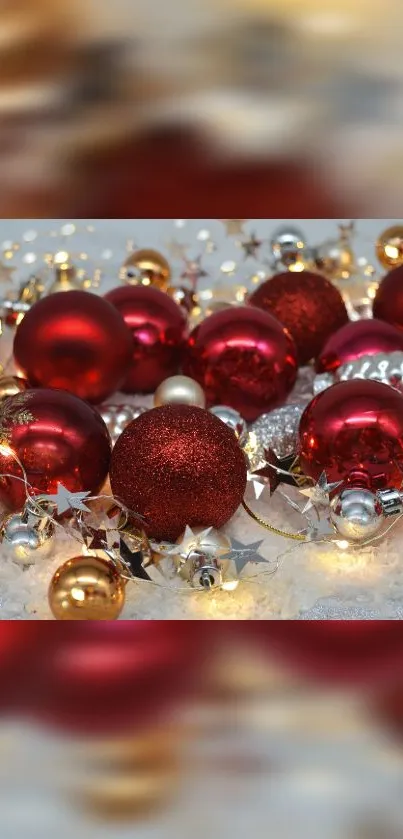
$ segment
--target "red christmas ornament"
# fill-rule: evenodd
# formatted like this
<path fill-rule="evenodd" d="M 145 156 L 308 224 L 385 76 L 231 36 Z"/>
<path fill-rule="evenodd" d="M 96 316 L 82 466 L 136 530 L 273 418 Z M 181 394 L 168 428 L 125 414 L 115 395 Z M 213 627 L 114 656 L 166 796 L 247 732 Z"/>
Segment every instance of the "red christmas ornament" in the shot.
<path fill-rule="evenodd" d="M 247 421 L 252 421 L 265 412 L 282 403 L 294 385 L 297 371 L 296 349 L 290 336 L 277 320 L 267 313 L 251 307 L 230 307 L 212 315 L 195 328 L 189 339 L 183 366 L 184 373 L 198 381 L 204 387 L 209 405 L 223 404 L 238 410 Z"/>
<path fill-rule="evenodd" d="M 386 275 L 380 284 L 375 297 L 373 305 L 373 313 L 374 317 L 393 325 L 397 328 L 403 329 L 403 266 L 399 266 Z"/>
<path fill-rule="evenodd" d="M 119 287 L 108 293 L 105 299 L 112 303 L 123 317 L 133 336 L 131 368 L 121 390 L 128 393 L 153 392 L 163 380 L 177 373 L 179 369 L 186 335 L 186 318 L 182 309 L 166 294 L 155 288 L 138 285 Z"/>
<path fill-rule="evenodd" d="M 123 621 L 87 624 L 84 630 L 70 624 L 67 630 L 56 625 L 51 635 L 47 634 L 42 643 L 25 663 L 26 689 L 24 712 L 64 731 L 95 733 L 113 733 L 121 730 L 145 728 L 167 714 L 189 690 L 195 661 L 192 651 L 194 634 L 198 627 L 183 633 L 181 622 L 147 621 Z"/>
<path fill-rule="evenodd" d="M 246 460 L 234 434 L 222 421 L 203 409 L 184 405 L 168 405 L 145 413 L 132 422 L 121 435 L 114 448 L 111 466 L 111 485 L 114 496 L 124 502 L 129 509 L 144 516 L 144 526 L 149 535 L 157 539 L 175 541 L 187 526 L 205 525 L 220 528 L 231 518 L 241 503 L 246 485 Z"/>
<path fill-rule="evenodd" d="M 298 273 L 288 272 L 278 274 L 264 283 L 249 297 L 249 303 L 271 313 L 287 328 L 294 339 L 297 347 L 299 362 L 302 366 L 318 355 L 328 336 L 348 322 L 348 314 L 340 293 L 332 283 L 320 275 L 306 271 Z"/>
<path fill-rule="evenodd" d="M 14 456 L 15 454 L 25 470 L 32 492 L 52 494 L 57 491 L 58 481 L 73 492 L 88 491 L 95 494 L 100 490 L 108 474 L 111 450 L 110 438 L 105 424 L 97 410 L 82 400 L 64 391 L 47 389 L 29 390 L 9 398 L 0 407 L 0 475 L 9 474 L 22 478 L 23 473 Z M 17 510 L 22 508 L 26 496 L 24 482 L 12 477 L 0 477 L 0 499 L 8 509 Z"/>
<path fill-rule="evenodd" d="M 18 328 L 14 342 L 14 354 L 17 365 L 33 386 L 59 388 L 70 392 L 90 402 L 99 403 L 120 388 L 129 367 L 132 347 L 131 336 L 122 319 L 113 307 L 100 297 L 84 291 L 70 291 L 59 294 L 53 294 L 37 302 L 26 315 Z"/>
<path fill-rule="evenodd" d="M 379 353 L 390 353 L 398 350 L 403 352 L 403 335 L 399 330 L 389 324 L 375 318 L 348 323 L 331 336 L 322 349 L 316 364 L 316 372 L 334 372 L 342 365 L 356 360 L 362 357 Z"/>
<path fill-rule="evenodd" d="M 350 483 L 359 483 L 373 489 L 400 486 L 402 481 L 403 461 L 403 395 L 390 386 L 374 381 L 357 379 L 338 383 L 321 393 L 310 402 L 301 418 L 299 433 L 299 444 L 300 464 L 303 472 L 317 481 L 324 470 L 330 482 L 341 480 Z"/>
<path fill-rule="evenodd" d="M 242 625 L 241 632 L 256 640 L 271 658 L 277 658 L 297 669 L 301 673 L 319 680 L 376 686 L 379 682 L 391 684 L 398 678 L 403 660 L 403 635 L 398 622 L 388 621 L 364 621 L 323 620 L 302 622 L 260 621 L 252 621 Z"/>

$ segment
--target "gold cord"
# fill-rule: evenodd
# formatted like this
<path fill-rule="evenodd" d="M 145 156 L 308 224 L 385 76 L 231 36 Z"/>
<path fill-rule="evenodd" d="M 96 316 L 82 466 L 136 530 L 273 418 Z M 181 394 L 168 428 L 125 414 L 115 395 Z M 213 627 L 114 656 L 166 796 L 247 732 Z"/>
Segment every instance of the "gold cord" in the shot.
<path fill-rule="evenodd" d="M 286 532 L 274 527 L 267 522 L 251 510 L 243 499 L 242 505 L 244 509 L 251 518 L 267 530 L 279 536 L 301 542 L 306 541 L 306 537 L 302 534 L 290 533 Z"/>

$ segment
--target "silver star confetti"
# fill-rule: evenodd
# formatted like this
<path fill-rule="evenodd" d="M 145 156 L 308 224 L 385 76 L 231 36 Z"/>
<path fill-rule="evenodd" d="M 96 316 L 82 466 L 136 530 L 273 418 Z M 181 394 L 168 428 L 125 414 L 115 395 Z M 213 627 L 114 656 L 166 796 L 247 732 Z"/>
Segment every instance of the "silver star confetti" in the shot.
<path fill-rule="evenodd" d="M 188 245 L 180 243 L 175 239 L 173 239 L 168 242 L 167 247 L 170 254 L 173 259 L 181 259 L 186 260 L 187 254 Z"/>
<path fill-rule="evenodd" d="M 16 269 L 14 266 L 7 266 L 0 262 L 0 283 L 10 283 L 13 279 L 12 275 Z"/>
<path fill-rule="evenodd" d="M 230 560 L 234 562 L 238 574 L 240 574 L 248 563 L 261 564 L 266 564 L 268 563 L 267 559 L 261 556 L 258 552 L 265 539 L 256 542 L 249 545 L 245 545 L 233 537 L 231 540 L 231 550 L 220 558 L 224 560 Z"/>
<path fill-rule="evenodd" d="M 242 242 L 241 246 L 244 252 L 245 260 L 249 257 L 253 258 L 257 258 L 257 252 L 263 242 L 257 239 L 255 233 L 252 233 L 249 238 Z"/>
<path fill-rule="evenodd" d="M 309 511 L 313 507 L 328 507 L 330 503 L 330 494 L 344 482 L 341 481 L 330 483 L 328 483 L 326 473 L 322 472 L 318 482 L 315 486 L 303 489 L 300 489 L 300 493 L 309 499 L 301 513 L 304 514 Z"/>
<path fill-rule="evenodd" d="M 202 255 L 193 260 L 185 259 L 185 271 L 181 275 L 181 279 L 185 279 L 189 281 L 192 287 L 193 291 L 196 291 L 198 283 L 200 279 L 208 277 L 208 274 L 204 270 L 201 264 Z"/>
<path fill-rule="evenodd" d="M 47 496 L 49 500 L 54 502 L 57 507 L 57 511 L 59 515 L 64 513 L 71 509 L 77 511 L 90 512 L 90 509 L 82 502 L 90 496 L 90 492 L 84 492 L 72 493 L 61 484 L 57 483 L 57 493 L 52 495 Z"/>
<path fill-rule="evenodd" d="M 166 544 L 158 548 L 165 556 L 187 555 L 190 552 L 196 550 L 201 545 L 206 543 L 206 540 L 213 529 L 211 526 L 197 534 L 194 533 L 191 527 L 187 526 L 186 527 L 182 540 L 179 544 Z"/>

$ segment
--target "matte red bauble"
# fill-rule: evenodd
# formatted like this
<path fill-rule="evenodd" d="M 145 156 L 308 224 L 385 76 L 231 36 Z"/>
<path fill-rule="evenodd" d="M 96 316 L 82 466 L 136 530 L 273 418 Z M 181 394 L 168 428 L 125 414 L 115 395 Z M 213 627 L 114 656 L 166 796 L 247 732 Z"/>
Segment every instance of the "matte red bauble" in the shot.
<path fill-rule="evenodd" d="M 348 322 L 348 314 L 342 298 L 336 287 L 324 277 L 308 271 L 299 273 L 287 272 L 279 274 L 263 283 L 249 298 L 249 303 L 271 313 L 288 329 L 296 344 L 300 364 L 305 364 L 318 355 L 328 336 Z"/>
<path fill-rule="evenodd" d="M 316 363 L 316 372 L 334 372 L 342 365 L 360 358 L 380 353 L 390 353 L 396 351 L 403 351 L 403 334 L 398 329 L 376 318 L 348 323 L 331 336 L 322 349 Z"/>
<path fill-rule="evenodd" d="M 132 344 L 130 333 L 115 308 L 97 295 L 83 291 L 70 291 L 62 294 L 53 294 L 37 302 L 25 316 L 18 328 L 14 342 L 14 354 L 17 365 L 33 386 L 59 388 L 70 392 L 90 402 L 99 403 L 118 390 L 124 379 L 130 364 Z"/>
<path fill-rule="evenodd" d="M 289 334 L 276 319 L 267 313 L 251 307 L 230 307 L 212 315 L 195 328 L 189 339 L 183 366 L 184 373 L 199 382 L 205 390 L 209 406 L 223 404 L 238 410 L 247 421 L 252 421 L 265 412 L 282 403 L 294 385 L 297 371 L 296 349 Z"/>
<path fill-rule="evenodd" d="M 316 481 L 324 470 L 330 482 L 341 480 L 350 484 L 354 482 L 376 489 L 391 487 L 400 487 L 402 481 L 403 459 L 403 395 L 392 387 L 375 381 L 357 379 L 338 383 L 321 393 L 310 402 L 302 416 L 299 431 L 299 449 L 301 469 Z"/>
<path fill-rule="evenodd" d="M 403 265 L 389 272 L 384 278 L 380 284 L 375 297 L 373 305 L 373 313 L 374 317 L 393 325 L 399 329 L 403 329 Z"/>
<path fill-rule="evenodd" d="M 222 421 L 203 409 L 184 405 L 168 405 L 143 414 L 131 423 L 120 436 L 114 448 L 111 465 L 111 483 L 113 494 L 131 510 L 142 515 L 147 533 L 157 539 L 173 541 L 189 526 L 205 525 L 220 528 L 231 518 L 241 503 L 246 488 L 246 460 L 234 434 Z"/>
<path fill-rule="evenodd" d="M 153 392 L 163 380 L 178 372 L 181 362 L 186 333 L 186 318 L 184 312 L 169 296 L 158 289 L 139 285 L 120 287 L 113 290 L 106 295 L 106 299 L 115 306 L 123 317 L 132 334 L 133 339 L 132 346 L 131 368 L 121 390 L 128 393 Z"/>
<path fill-rule="evenodd" d="M 0 407 L 0 473 L 23 478 L 22 471 L 9 449 L 16 455 L 24 468 L 33 493 L 55 493 L 58 481 L 73 492 L 88 491 L 95 494 L 100 490 L 108 474 L 111 450 L 110 438 L 105 424 L 97 410 L 82 400 L 64 391 L 48 389 L 36 389 L 8 398 Z M 0 500 L 8 509 L 17 510 L 22 508 L 25 498 L 24 482 L 12 477 L 0 477 Z"/>
<path fill-rule="evenodd" d="M 167 714 L 190 688 L 190 673 L 195 666 L 194 647 L 194 629 L 184 632 L 179 622 L 149 621 L 96 622 L 87 625 L 84 633 L 71 624 L 68 632 L 56 625 L 51 634 L 25 664 L 27 688 L 25 692 L 26 712 L 62 730 L 109 733 L 145 728 Z"/>

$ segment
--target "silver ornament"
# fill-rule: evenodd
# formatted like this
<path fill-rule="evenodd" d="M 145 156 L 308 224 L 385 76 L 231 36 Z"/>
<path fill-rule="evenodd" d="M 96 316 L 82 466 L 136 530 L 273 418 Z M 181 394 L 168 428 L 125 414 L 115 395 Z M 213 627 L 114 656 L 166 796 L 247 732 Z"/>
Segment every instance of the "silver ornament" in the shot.
<path fill-rule="evenodd" d="M 143 406 L 121 404 L 123 405 L 113 405 L 105 405 L 100 407 L 99 411 L 107 427 L 111 437 L 113 446 L 121 434 L 128 425 L 149 409 Z"/>
<path fill-rule="evenodd" d="M 214 528 L 208 528 L 198 527 L 194 529 L 187 527 L 184 534 L 177 540 L 177 545 L 172 547 L 167 553 L 172 556 L 177 569 L 182 578 L 194 585 L 197 578 L 199 568 L 198 557 L 204 557 L 205 567 L 214 568 L 221 573 L 227 569 L 229 563 L 225 559 L 231 548 L 231 540 L 222 532 Z"/>
<path fill-rule="evenodd" d="M 389 517 L 399 515 L 403 512 L 403 493 L 401 490 L 393 488 L 389 488 L 387 489 L 378 491 L 377 496 L 380 502 L 384 516 Z"/>
<path fill-rule="evenodd" d="M 402 392 L 403 390 L 403 351 L 396 351 L 391 353 L 378 353 L 371 355 L 367 355 L 355 360 L 340 366 L 334 373 L 324 373 L 318 374 L 315 378 L 313 388 L 315 395 L 326 389 L 336 382 L 358 379 L 371 380 L 378 381 L 393 387 Z"/>
<path fill-rule="evenodd" d="M 236 435 L 241 445 L 246 442 L 247 432 L 247 423 L 238 411 L 228 406 L 219 405 L 211 408 L 209 413 L 211 413 L 227 425 Z"/>
<path fill-rule="evenodd" d="M 194 551 L 189 556 L 189 563 L 191 567 L 190 576 L 190 581 L 193 587 L 208 590 L 215 588 L 221 585 L 222 581 L 222 573 L 217 559 L 210 555 L 206 555 L 200 551 Z"/>
<path fill-rule="evenodd" d="M 298 257 L 298 253 L 306 247 L 306 243 L 304 233 L 296 227 L 282 226 L 275 230 L 271 237 L 270 246 L 273 257 L 275 261 L 284 263 L 284 258 L 289 259 L 294 255 L 294 261 Z"/>
<path fill-rule="evenodd" d="M 264 449 L 271 449 L 279 459 L 290 457 L 296 453 L 297 437 L 301 417 L 307 403 L 286 405 L 263 415 L 251 425 L 251 429 L 255 434 Z"/>
<path fill-rule="evenodd" d="M 365 489 L 355 488 L 343 490 L 331 503 L 330 512 L 330 519 L 338 535 L 351 542 L 362 543 L 374 537 L 382 529 L 385 519 L 379 498 L 372 491 Z"/>
<path fill-rule="evenodd" d="M 34 564 L 40 550 L 40 556 L 45 557 L 50 553 L 51 545 L 51 537 L 54 532 L 54 527 L 41 527 L 31 522 L 30 518 L 23 513 L 9 515 L 2 524 L 1 534 L 4 545 L 12 550 L 13 559 L 22 564 L 27 565 Z"/>

